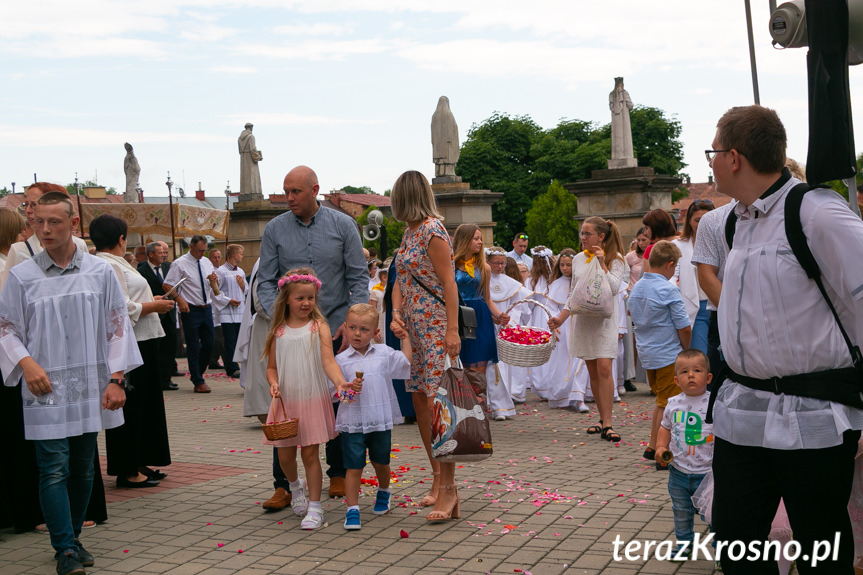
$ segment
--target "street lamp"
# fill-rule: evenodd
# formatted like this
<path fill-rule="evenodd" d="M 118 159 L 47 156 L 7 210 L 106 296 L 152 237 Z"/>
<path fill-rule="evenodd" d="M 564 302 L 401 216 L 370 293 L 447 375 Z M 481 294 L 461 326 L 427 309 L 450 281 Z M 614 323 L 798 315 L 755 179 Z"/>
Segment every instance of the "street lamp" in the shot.
<path fill-rule="evenodd" d="M 227 184 L 225 191 L 226 199 L 226 210 L 230 210 L 230 196 L 231 194 L 230 183 L 228 179 Z"/>
<path fill-rule="evenodd" d="M 174 230 L 175 230 L 174 221 L 174 214 L 172 198 L 171 191 L 173 183 L 170 177 L 170 173 L 168 170 L 168 177 L 166 183 L 168 190 L 169 205 L 170 221 L 171 228 L 172 248 L 173 255 L 175 260 L 177 258 L 176 249 L 176 242 Z"/>

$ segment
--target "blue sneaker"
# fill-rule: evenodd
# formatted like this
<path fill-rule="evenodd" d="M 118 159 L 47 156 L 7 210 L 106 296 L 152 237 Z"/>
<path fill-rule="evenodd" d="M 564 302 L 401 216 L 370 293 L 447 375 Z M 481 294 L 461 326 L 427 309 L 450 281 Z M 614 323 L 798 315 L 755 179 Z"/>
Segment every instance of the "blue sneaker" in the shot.
<path fill-rule="evenodd" d="M 346 512 L 346 516 L 344 524 L 344 528 L 347 530 L 359 530 L 361 527 L 360 515 L 359 510 L 355 509 L 351 509 Z"/>
<path fill-rule="evenodd" d="M 372 512 L 377 515 L 382 515 L 387 514 L 390 510 L 390 499 L 391 493 L 379 490 L 378 489 L 375 503 Z"/>
<path fill-rule="evenodd" d="M 77 548 L 79 560 L 83 567 L 89 567 L 94 566 L 95 563 L 93 555 L 86 550 L 81 544 L 79 540 L 76 539 L 75 542 Z"/>
<path fill-rule="evenodd" d="M 57 575 L 85 575 L 85 571 L 83 565 L 80 563 L 77 551 L 78 550 L 72 549 L 66 551 L 57 558 Z"/>

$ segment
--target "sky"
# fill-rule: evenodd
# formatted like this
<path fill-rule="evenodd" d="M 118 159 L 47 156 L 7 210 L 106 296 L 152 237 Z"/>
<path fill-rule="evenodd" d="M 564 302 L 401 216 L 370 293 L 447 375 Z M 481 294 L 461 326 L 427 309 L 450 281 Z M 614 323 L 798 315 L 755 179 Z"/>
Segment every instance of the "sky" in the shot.
<path fill-rule="evenodd" d="M 705 182 L 710 171 L 702 152 L 711 145 L 717 120 L 728 107 L 754 103 L 743 1 L 543 0 L 153 0 L 138 2 L 111 0 L 32 0 L 0 3 L 0 188 L 30 184 L 34 178 L 65 184 L 77 177 L 124 190 L 124 141 L 132 144 L 141 167 L 140 184 L 147 196 L 166 196 L 166 175 L 189 194 L 201 184 L 208 197 L 223 196 L 227 185 L 239 192 L 238 135 L 250 121 L 264 160 L 259 164 L 264 194 L 280 193 L 284 175 L 295 165 L 306 164 L 317 171 L 322 192 L 347 186 L 368 186 L 382 194 L 404 170 L 415 169 L 433 177 L 430 121 L 440 95 L 448 95 L 463 143 L 470 129 L 496 112 L 529 117 L 546 129 L 565 119 L 609 123 L 608 95 L 620 75 L 635 105 L 654 106 L 681 122 L 686 168 L 693 182 Z M 768 0 L 752 1 L 761 104 L 777 109 L 788 130 L 789 156 L 805 162 L 808 136 L 806 49 L 777 50 L 770 46 Z M 853 109 L 863 106 L 863 65 L 850 68 Z M 855 134 L 857 152 L 863 150 L 863 126 Z"/>

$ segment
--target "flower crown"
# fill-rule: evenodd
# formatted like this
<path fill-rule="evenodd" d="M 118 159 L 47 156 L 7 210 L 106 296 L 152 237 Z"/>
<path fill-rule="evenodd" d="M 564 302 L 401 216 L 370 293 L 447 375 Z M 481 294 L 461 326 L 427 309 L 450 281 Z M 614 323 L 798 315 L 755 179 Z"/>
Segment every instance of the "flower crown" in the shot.
<path fill-rule="evenodd" d="M 506 255 L 506 252 L 500 248 L 494 247 L 492 248 L 484 248 L 484 252 L 486 257 L 488 257 L 496 255 Z"/>
<path fill-rule="evenodd" d="M 536 247 L 531 249 L 531 255 L 542 257 L 548 260 L 554 254 L 551 250 L 547 248 L 539 249 Z"/>
<path fill-rule="evenodd" d="M 288 276 L 283 277 L 278 280 L 278 286 L 281 291 L 288 283 L 303 282 L 309 282 L 316 286 L 316 290 L 320 290 L 322 284 L 316 276 L 312 275 L 303 275 L 293 274 Z"/>

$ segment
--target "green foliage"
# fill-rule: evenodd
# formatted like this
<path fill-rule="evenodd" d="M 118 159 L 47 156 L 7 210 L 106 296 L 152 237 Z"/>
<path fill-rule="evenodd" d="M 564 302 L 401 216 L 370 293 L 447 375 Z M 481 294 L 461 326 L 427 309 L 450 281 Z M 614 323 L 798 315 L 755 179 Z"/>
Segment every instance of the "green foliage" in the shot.
<path fill-rule="evenodd" d="M 87 180 L 84 182 L 79 184 L 82 192 L 84 187 L 95 187 L 100 185 L 92 180 Z M 68 193 L 72 196 L 76 195 L 77 191 L 74 183 L 70 183 L 65 186 Z M 109 187 L 105 189 L 107 195 L 118 195 L 118 193 L 114 187 Z"/>
<path fill-rule="evenodd" d="M 843 181 L 837 180 L 833 180 L 825 183 L 825 186 L 830 188 L 837 192 L 847 200 L 849 196 L 847 187 Z M 857 172 L 855 181 L 857 186 L 863 184 L 863 165 L 863 152 L 857 158 Z"/>
<path fill-rule="evenodd" d="M 531 240 L 531 245 L 543 245 L 551 249 L 556 253 L 565 248 L 572 248 L 577 250 L 579 245 L 579 232 L 574 218 L 577 214 L 577 200 L 575 196 L 567 191 L 556 179 L 548 188 L 546 192 L 536 198 L 533 202 L 533 206 L 526 214 L 527 232 Z"/>
<path fill-rule="evenodd" d="M 345 193 L 350 194 L 373 194 L 375 193 L 370 187 L 366 186 L 357 187 L 351 186 L 345 186 L 341 188 Z"/>
<path fill-rule="evenodd" d="M 528 116 L 510 116 L 496 111 L 491 117 L 470 129 L 462 148 L 456 172 L 475 189 L 487 189 L 504 194 L 491 211 L 496 222 L 495 239 L 499 246 L 508 246 L 515 234 L 526 230 L 526 215 L 539 196 L 546 193 L 553 181 L 568 183 L 590 177 L 592 170 L 605 169 L 611 154 L 611 124 L 599 126 L 586 121 L 562 119 L 556 127 L 545 131 Z M 634 152 L 640 166 L 652 166 L 658 174 L 677 175 L 684 166 L 682 144 L 679 140 L 681 125 L 675 118 L 666 118 L 662 110 L 649 107 L 637 107 L 630 112 Z"/>
<path fill-rule="evenodd" d="M 383 261 L 396 250 L 400 246 L 405 227 L 405 224 L 385 215 L 384 218 L 384 226 L 387 232 L 387 248 L 386 253 L 379 253 L 379 259 Z M 368 225 L 368 215 L 372 210 L 379 209 L 375 206 L 368 206 L 357 219 L 357 223 L 361 226 Z M 363 239 L 363 244 L 365 248 L 374 247 L 380 251 L 380 239 L 370 242 Z"/>
<path fill-rule="evenodd" d="M 0 190 L 0 197 L 3 197 L 13 192 L 10 191 L 12 190 L 7 189 L 5 186 L 1 189 Z"/>
<path fill-rule="evenodd" d="M 682 186 L 672 190 L 672 197 L 671 202 L 673 204 L 684 198 L 689 197 L 690 191 L 686 186 Z"/>

